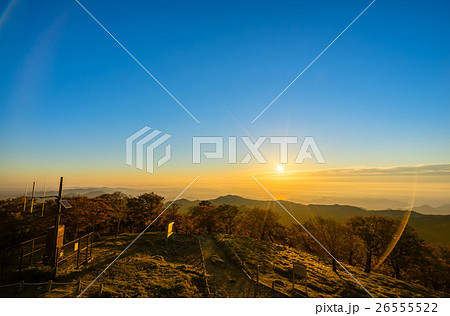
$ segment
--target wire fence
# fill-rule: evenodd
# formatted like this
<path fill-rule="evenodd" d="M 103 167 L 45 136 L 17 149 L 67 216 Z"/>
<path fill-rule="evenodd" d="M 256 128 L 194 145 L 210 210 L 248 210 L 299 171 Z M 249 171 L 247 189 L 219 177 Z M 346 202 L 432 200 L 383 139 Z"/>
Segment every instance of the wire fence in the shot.
<path fill-rule="evenodd" d="M 48 245 L 48 235 L 43 235 L 14 246 L 2 249 L 0 252 L 0 281 L 4 282 L 17 280 L 22 278 L 24 269 L 31 267 L 40 267 L 44 265 L 44 259 L 48 254 L 49 250 Z M 87 263 L 92 259 L 93 243 L 94 237 L 93 233 L 89 233 L 65 244 L 57 249 L 56 262 L 56 267 L 55 272 L 60 267 L 64 265 L 75 265 L 77 269 L 82 265 Z"/>
<path fill-rule="evenodd" d="M 289 295 L 276 289 L 276 282 L 273 280 L 270 286 L 261 281 L 259 275 L 259 267 L 258 265 L 256 274 L 251 272 L 245 264 L 241 257 L 239 256 L 235 250 L 232 242 L 226 241 L 225 240 L 225 244 L 230 251 L 233 255 L 235 259 L 239 264 L 238 264 L 247 278 L 254 286 L 254 296 L 257 297 L 258 293 L 262 290 L 273 294 L 274 297 L 290 297 Z M 294 294 L 292 292 L 292 297 Z"/>
<path fill-rule="evenodd" d="M 199 258 L 197 262 L 197 265 L 200 265 L 201 269 L 205 284 L 205 293 L 209 298 L 211 295 L 211 294 L 208 282 L 206 267 L 205 263 L 205 259 L 202 246 L 199 238 L 197 236 L 196 238 L 197 244 L 199 248 L 200 254 Z"/>
<path fill-rule="evenodd" d="M 11 273 L 18 272 L 20 276 L 23 268 L 35 264 L 40 264 L 44 255 L 46 248 L 47 235 L 43 235 L 30 240 L 26 241 L 14 246 L 6 248 L 0 250 L 0 280 L 3 280 L 5 275 L 11 275 Z"/>
<path fill-rule="evenodd" d="M 29 283 L 22 280 L 21 282 L 0 285 L 0 297 L 12 297 L 16 296 L 21 297 L 33 296 L 34 297 L 47 295 L 53 297 L 61 296 L 62 297 L 70 297 L 79 295 L 83 287 L 88 285 L 90 283 L 79 280 L 68 282 L 55 282 L 51 280 L 44 282 Z M 92 293 L 94 295 L 101 296 L 103 289 L 103 285 L 99 284 L 96 291 Z M 57 293 L 47 294 L 55 290 L 59 290 Z"/>
<path fill-rule="evenodd" d="M 86 264 L 92 259 L 93 244 L 94 236 L 92 232 L 88 234 L 65 244 L 59 248 L 58 252 L 57 261 L 57 266 L 68 264 L 73 264 L 78 269 L 81 265 Z"/>

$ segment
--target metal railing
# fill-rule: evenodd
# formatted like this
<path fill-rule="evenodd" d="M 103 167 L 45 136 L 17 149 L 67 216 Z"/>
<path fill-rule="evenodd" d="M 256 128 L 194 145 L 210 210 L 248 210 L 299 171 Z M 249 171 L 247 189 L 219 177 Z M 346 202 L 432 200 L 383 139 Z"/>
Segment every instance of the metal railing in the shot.
<path fill-rule="evenodd" d="M 43 235 L 11 247 L 5 248 L 0 251 L 0 282 L 9 279 L 21 279 L 24 268 L 36 265 L 43 265 L 43 258 L 46 252 L 47 235 Z M 92 258 L 93 241 L 94 237 L 93 233 L 89 233 L 65 244 L 61 246 L 58 250 L 56 267 L 68 264 L 73 264 L 78 268 L 82 265 L 88 263 Z"/>
<path fill-rule="evenodd" d="M 5 275 L 9 275 L 10 273 L 17 272 L 21 275 L 24 267 L 29 266 L 35 264 L 39 264 L 42 262 L 42 258 L 45 252 L 46 242 L 47 235 L 43 235 L 29 240 L 21 243 L 17 245 L 2 249 L 0 252 L 0 280 L 2 280 Z"/>
<path fill-rule="evenodd" d="M 60 247 L 58 251 L 57 262 L 57 267 L 65 264 L 73 264 L 78 268 L 82 265 L 88 263 L 92 259 L 93 241 L 94 233 L 90 233 L 69 242 Z"/>

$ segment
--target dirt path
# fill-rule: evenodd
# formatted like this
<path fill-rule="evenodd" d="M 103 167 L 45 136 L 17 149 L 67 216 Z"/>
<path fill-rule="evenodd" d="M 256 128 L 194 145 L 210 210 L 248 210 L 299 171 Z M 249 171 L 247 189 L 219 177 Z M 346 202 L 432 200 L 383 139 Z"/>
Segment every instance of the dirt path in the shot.
<path fill-rule="evenodd" d="M 206 236 L 197 236 L 199 239 L 202 246 L 205 258 L 205 262 L 210 290 L 213 297 L 253 297 L 254 293 L 254 287 L 252 283 L 245 275 L 241 269 L 229 261 L 213 239 Z"/>

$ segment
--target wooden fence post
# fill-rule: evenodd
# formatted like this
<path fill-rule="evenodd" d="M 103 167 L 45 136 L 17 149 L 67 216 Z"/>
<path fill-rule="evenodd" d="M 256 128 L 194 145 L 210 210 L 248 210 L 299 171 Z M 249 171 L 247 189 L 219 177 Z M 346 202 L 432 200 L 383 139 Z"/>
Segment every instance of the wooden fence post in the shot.
<path fill-rule="evenodd" d="M 77 293 L 80 293 L 81 291 L 81 279 L 78 279 L 77 284 Z"/>
<path fill-rule="evenodd" d="M 59 256 L 60 252 L 60 248 L 58 248 L 56 249 L 55 258 L 55 265 L 53 274 L 53 278 L 56 278 L 57 276 Z"/>
<path fill-rule="evenodd" d="M 308 279 L 306 275 L 305 277 L 305 292 L 307 297 L 308 295 L 307 289 L 308 287 Z"/>
<path fill-rule="evenodd" d="M 292 297 L 294 297 L 295 281 L 295 269 L 293 264 L 293 269 L 292 274 L 293 272 L 292 277 Z"/>
<path fill-rule="evenodd" d="M 52 289 L 52 285 L 53 281 L 51 280 L 49 280 L 48 283 L 48 291 L 49 293 Z"/>
<path fill-rule="evenodd" d="M 94 236 L 92 232 L 91 234 L 91 240 L 90 244 L 91 244 L 89 256 L 90 259 L 92 259 L 93 244 Z"/>
<path fill-rule="evenodd" d="M 30 265 L 31 265 L 33 260 L 33 256 L 35 245 L 35 239 L 33 239 L 32 244 L 32 246 L 30 256 Z"/>
<path fill-rule="evenodd" d="M 259 266 L 260 268 L 259 264 L 257 264 L 257 268 L 256 283 L 255 287 L 254 296 L 257 297 L 259 290 Z"/>
<path fill-rule="evenodd" d="M 0 249 L 0 280 L 3 280 L 4 264 L 6 260 L 4 256 L 5 256 L 3 249 Z"/>
<path fill-rule="evenodd" d="M 90 235 L 88 235 L 86 239 L 86 256 L 85 261 L 86 259 L 86 266 L 88 262 L 89 248 L 89 239 Z"/>
<path fill-rule="evenodd" d="M 24 284 L 24 280 L 21 280 L 18 286 L 18 293 L 20 294 L 23 290 Z"/>
<path fill-rule="evenodd" d="M 103 284 L 100 284 L 98 292 L 98 297 L 101 297 L 103 290 Z"/>
<path fill-rule="evenodd" d="M 19 263 L 19 274 L 21 278 L 22 275 L 22 270 L 24 251 L 22 247 L 21 249 L 21 253 Z"/>

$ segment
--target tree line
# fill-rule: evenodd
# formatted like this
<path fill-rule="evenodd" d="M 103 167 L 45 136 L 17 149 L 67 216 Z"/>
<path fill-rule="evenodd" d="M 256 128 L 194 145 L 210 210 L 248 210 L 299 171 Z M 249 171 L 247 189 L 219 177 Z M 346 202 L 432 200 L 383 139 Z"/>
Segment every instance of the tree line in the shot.
<path fill-rule="evenodd" d="M 339 266 L 336 260 L 343 264 L 361 267 L 366 273 L 377 272 L 410 282 L 418 283 L 434 289 L 449 292 L 450 276 L 450 249 L 449 245 L 425 243 L 411 226 L 406 225 L 400 236 L 399 228 L 403 226 L 400 220 L 378 216 L 355 216 L 343 221 L 331 218 L 314 217 L 300 224 L 294 223 L 285 226 L 279 222 L 281 216 L 271 209 L 254 208 L 243 210 L 231 204 L 214 205 L 207 201 L 202 201 L 197 205 L 190 208 L 186 214 L 179 214 L 180 205 L 173 203 L 168 208 L 163 197 L 153 192 L 131 197 L 119 192 L 91 198 L 80 196 L 66 198 L 73 207 L 63 212 L 63 223 L 66 227 L 66 240 L 68 241 L 88 232 L 93 232 L 97 235 L 115 235 L 125 232 L 140 232 L 151 224 L 148 231 L 163 231 L 168 223 L 174 222 L 177 233 L 186 234 L 222 233 L 248 237 L 264 241 L 276 243 L 324 257 L 329 259 L 333 271 L 338 271 Z M 27 209 L 23 211 L 23 198 L 0 200 L 0 247 L 5 247 L 44 234 L 52 223 L 56 210 L 55 202 L 47 202 L 46 211 L 42 214 L 38 203 L 32 215 Z M 151 223 L 159 215 L 158 221 Z"/>

